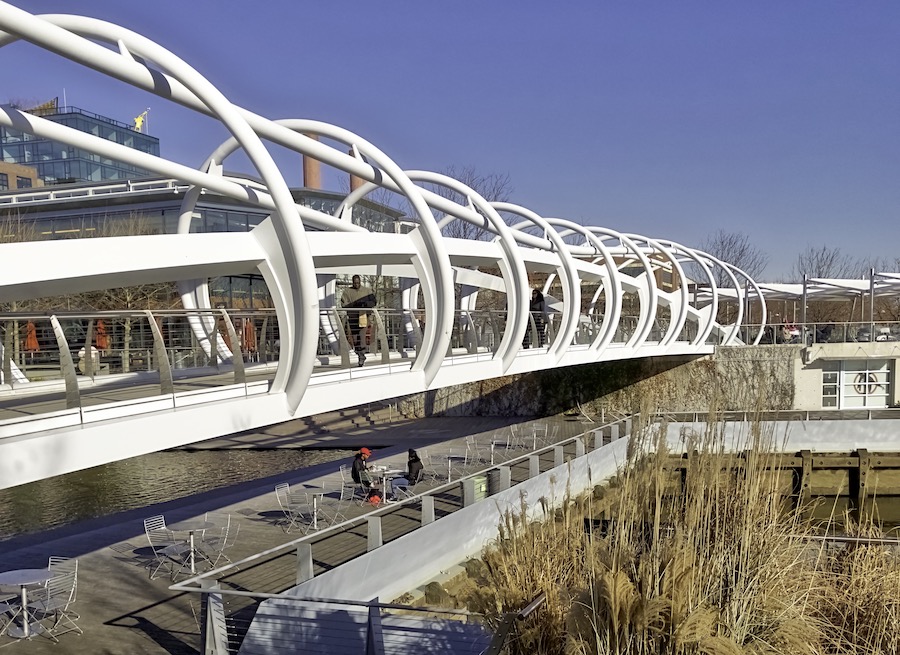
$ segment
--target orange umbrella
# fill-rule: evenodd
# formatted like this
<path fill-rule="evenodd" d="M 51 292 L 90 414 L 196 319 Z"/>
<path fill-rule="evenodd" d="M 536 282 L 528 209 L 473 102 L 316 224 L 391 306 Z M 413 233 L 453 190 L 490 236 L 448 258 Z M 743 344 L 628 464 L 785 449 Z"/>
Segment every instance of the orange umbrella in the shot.
<path fill-rule="evenodd" d="M 23 348 L 26 352 L 32 353 L 40 351 L 39 343 L 37 337 L 35 324 L 29 320 L 26 326 L 26 333 Z"/>
<path fill-rule="evenodd" d="M 95 343 L 98 350 L 103 351 L 107 350 L 109 347 L 109 337 L 103 319 L 99 319 L 95 327 Z"/>

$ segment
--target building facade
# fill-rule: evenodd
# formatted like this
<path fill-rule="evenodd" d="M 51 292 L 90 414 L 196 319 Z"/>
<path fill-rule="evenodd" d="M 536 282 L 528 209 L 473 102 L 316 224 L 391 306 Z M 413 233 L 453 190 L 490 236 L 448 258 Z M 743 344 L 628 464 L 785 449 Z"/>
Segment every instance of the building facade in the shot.
<path fill-rule="evenodd" d="M 44 182 L 39 176 L 37 171 L 34 167 L 0 161 L 0 192 L 11 190 L 29 189 L 43 186 Z"/>
<path fill-rule="evenodd" d="M 103 157 L 94 153 L 7 127 L 0 126 L 0 162 L 32 167 L 37 170 L 37 175 L 45 184 L 50 185 L 84 182 L 115 181 L 151 177 L 149 171 Z M 59 107 L 54 100 L 39 107 L 22 111 L 120 144 L 156 156 L 160 154 L 159 139 L 139 131 L 131 126 L 107 117 L 70 106 Z"/>

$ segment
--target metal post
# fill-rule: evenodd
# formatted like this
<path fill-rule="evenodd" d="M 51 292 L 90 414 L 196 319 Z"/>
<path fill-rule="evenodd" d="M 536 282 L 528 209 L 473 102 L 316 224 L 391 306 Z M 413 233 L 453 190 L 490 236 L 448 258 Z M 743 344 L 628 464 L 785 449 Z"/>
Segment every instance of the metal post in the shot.
<path fill-rule="evenodd" d="M 65 335 L 56 316 L 52 315 L 50 319 L 59 350 L 60 366 L 65 383 L 66 397 L 66 409 L 80 408 L 80 394 L 74 362 L 71 355 Z"/>
<path fill-rule="evenodd" d="M 469 507 L 475 503 L 475 481 L 472 477 L 461 480 L 462 501 L 463 507 Z"/>
<path fill-rule="evenodd" d="M 876 335 L 875 330 L 875 269 L 871 267 L 870 272 L 870 341 L 873 342 L 876 340 L 875 335 Z"/>
<path fill-rule="evenodd" d="M 585 453 L 586 449 L 584 439 L 581 437 L 577 437 L 574 439 L 575 447 L 575 453 L 576 457 L 582 457 Z"/>
<path fill-rule="evenodd" d="M 537 477 L 540 473 L 540 461 L 538 455 L 532 455 L 528 457 L 529 463 L 529 478 L 533 478 Z"/>
<path fill-rule="evenodd" d="M 429 495 L 425 495 L 421 497 L 421 526 L 427 525 L 435 521 L 434 504 L 434 497 Z"/>
<path fill-rule="evenodd" d="M 565 462 L 564 455 L 564 450 L 563 446 L 553 446 L 554 460 L 554 467 L 562 466 Z"/>
<path fill-rule="evenodd" d="M 604 444 L 604 429 L 598 429 L 591 432 L 592 444 L 592 449 L 596 450 L 601 448 Z"/>
<path fill-rule="evenodd" d="M 314 576 L 314 571 L 312 553 L 312 544 L 306 542 L 302 542 L 297 545 L 296 553 L 297 558 L 296 585 L 312 579 Z"/>
<path fill-rule="evenodd" d="M 805 346 L 807 342 L 807 315 L 808 293 L 808 275 L 804 274 L 802 284 L 802 295 L 801 318 L 801 344 Z"/>
<path fill-rule="evenodd" d="M 610 441 L 616 441 L 620 436 L 620 427 L 618 423 L 609 426 L 610 432 Z"/>
<path fill-rule="evenodd" d="M 489 491 L 490 495 L 494 495 L 500 492 L 507 490 L 511 487 L 511 468 L 507 466 L 499 466 L 497 469 L 489 472 Z"/>
<path fill-rule="evenodd" d="M 153 315 L 150 310 L 145 310 L 146 317 L 153 337 L 155 356 L 157 363 L 160 378 L 161 394 L 166 395 L 174 393 L 174 385 L 172 372 L 166 351 L 162 334 Z M 236 343 L 236 338 L 234 335 L 231 342 Z M 241 368 L 244 364 L 241 360 Z M 234 331 L 232 326 L 231 333 Z M 243 374 L 243 368 L 241 370 Z"/>
<path fill-rule="evenodd" d="M 367 552 L 370 552 L 382 546 L 383 542 L 381 518 L 380 516 L 367 517 L 367 537 Z"/>

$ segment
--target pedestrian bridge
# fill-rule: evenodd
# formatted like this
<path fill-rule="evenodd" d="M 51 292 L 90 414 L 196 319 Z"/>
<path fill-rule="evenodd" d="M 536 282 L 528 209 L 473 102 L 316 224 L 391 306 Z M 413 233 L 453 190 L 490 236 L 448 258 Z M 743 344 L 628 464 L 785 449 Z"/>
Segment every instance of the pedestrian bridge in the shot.
<path fill-rule="evenodd" d="M 147 170 L 184 188 L 177 233 L 60 240 L 25 240 L 0 245 L 3 365 L 0 386 L 0 486 L 7 487 L 112 461 L 318 413 L 444 387 L 539 370 L 631 358 L 710 354 L 717 344 L 759 343 L 766 314 L 760 288 L 743 270 L 677 242 L 542 215 L 517 203 L 491 201 L 457 180 L 431 171 L 404 170 L 377 146 L 341 127 L 306 119 L 270 120 L 234 104 L 187 62 L 146 37 L 102 20 L 68 15 L 35 16 L 0 1 L 0 58 L 22 40 L 217 120 L 231 135 L 196 169 L 9 107 L 0 107 L 0 126 L 62 143 Z M 351 190 L 333 213 L 298 204 L 268 148 L 273 143 L 352 177 Z M 112 288 L 144 289 L 159 284 L 178 284 L 180 309 L 144 310 L 139 295 L 110 312 L 65 312 L 61 303 L 42 312 L 14 311 L 25 301 L 101 293 Z M 206 192 L 266 211 L 268 218 L 247 232 L 199 233 L 193 224 L 195 203 Z M 358 367 L 345 328 L 359 310 L 341 308 L 341 287 L 359 273 L 381 300 L 369 313 L 366 366 Z M 210 298 L 208 280 L 241 275 L 260 276 L 271 298 L 271 309 L 216 308 Z M 406 214 L 391 230 L 372 232 L 355 216 L 375 192 L 396 199 Z M 257 179 L 225 174 L 226 159 L 237 151 L 248 157 Z M 63 188 L 4 194 L 0 204 L 26 206 Z M 453 237 L 455 225 L 470 225 L 471 238 Z M 753 327 L 745 314 L 752 301 L 760 301 Z M 532 289 L 543 291 L 544 306 L 531 306 Z M 140 193 L 141 183 L 128 183 L 127 193 Z"/>

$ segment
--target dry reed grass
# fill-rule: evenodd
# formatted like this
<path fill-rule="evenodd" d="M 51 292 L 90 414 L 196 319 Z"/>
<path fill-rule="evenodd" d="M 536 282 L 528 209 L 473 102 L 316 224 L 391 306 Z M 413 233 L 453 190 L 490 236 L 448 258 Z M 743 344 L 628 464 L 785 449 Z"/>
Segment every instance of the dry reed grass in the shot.
<path fill-rule="evenodd" d="M 507 648 L 511 654 L 646 655 L 661 653 L 680 655 L 782 654 L 869 655 L 898 652 L 900 640 L 900 556 L 886 547 L 811 545 L 806 536 L 823 529 L 806 519 L 808 508 L 785 507 L 787 489 L 773 470 L 780 455 L 773 434 L 764 434 L 759 422 L 751 423 L 740 466 L 727 454 L 723 424 L 710 419 L 706 433 L 688 436 L 687 450 L 694 453 L 683 482 L 665 467 L 667 450 L 660 433 L 646 426 L 630 444 L 628 462 L 605 491 L 573 499 L 567 492 L 562 506 L 545 521 L 528 523 L 524 498 L 518 511 L 505 515 L 497 542 L 483 554 L 487 582 L 470 598 L 470 607 L 495 617 L 523 606 L 541 590 L 547 593 L 546 605 L 521 624 Z M 585 518 L 597 517 L 606 508 L 614 517 L 605 536 L 585 530 Z M 875 532 L 871 524 L 854 528 L 859 534 Z"/>

